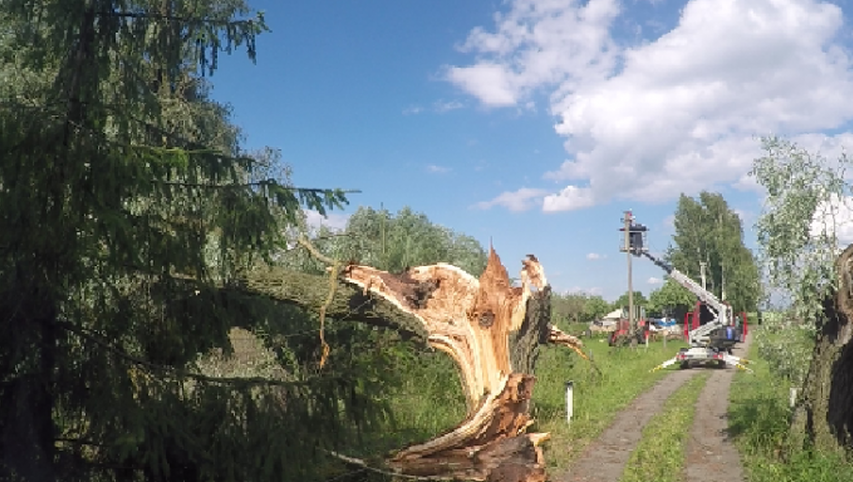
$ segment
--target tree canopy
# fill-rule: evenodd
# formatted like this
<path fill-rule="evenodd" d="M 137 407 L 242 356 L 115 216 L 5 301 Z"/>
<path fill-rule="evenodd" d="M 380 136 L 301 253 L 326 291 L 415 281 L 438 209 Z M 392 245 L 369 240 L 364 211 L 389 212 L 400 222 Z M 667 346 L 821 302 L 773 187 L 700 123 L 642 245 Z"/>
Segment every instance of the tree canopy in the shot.
<path fill-rule="evenodd" d="M 313 237 L 313 243 L 322 253 L 335 259 L 356 262 L 394 273 L 399 273 L 410 267 L 439 263 L 449 263 L 471 273 L 481 273 L 486 265 L 487 257 L 485 249 L 475 238 L 452 230 L 433 222 L 423 213 L 418 213 L 406 206 L 395 214 L 383 209 L 375 209 L 371 207 L 361 207 L 349 217 L 345 228 L 338 232 L 323 227 Z M 292 250 L 282 257 L 282 262 L 301 269 L 318 272 L 324 269 L 321 263 L 304 251 Z"/>
<path fill-rule="evenodd" d="M 721 194 L 702 191 L 697 200 L 682 194 L 679 199 L 674 221 L 675 233 L 667 257 L 672 265 L 698 282 L 701 278 L 700 265 L 705 262 L 707 289 L 720 298 L 731 303 L 737 312 L 755 310 L 761 297 L 760 275 L 756 261 L 752 253 L 744 244 L 742 222 L 739 215 L 728 204 Z"/>
<path fill-rule="evenodd" d="M 263 16 L 239 0 L 200 2 L 166 1 L 12 0 L 0 3 L 0 314 L 0 404 L 0 479 L 37 480 L 137 480 L 270 480 L 314 470 L 311 460 L 319 447 L 335 445 L 335 433 L 362 419 L 368 398 L 351 377 L 322 377 L 312 373 L 282 373 L 277 380 L 236 380 L 199 373 L 197 358 L 213 349 L 231 350 L 228 334 L 232 326 L 272 323 L 288 316 L 261 299 L 249 299 L 221 290 L 246 269 L 269 259 L 286 241 L 282 235 L 306 207 L 323 212 L 347 202 L 342 190 L 294 188 L 286 175 L 276 175 L 275 156 L 251 154 L 239 148 L 239 129 L 230 122 L 228 109 L 209 98 L 204 76 L 214 73 L 219 53 L 242 47 L 254 61 L 256 36 L 267 30 Z"/>
<path fill-rule="evenodd" d="M 812 319 L 822 310 L 825 297 L 837 288 L 837 276 L 835 263 L 839 250 L 838 232 L 840 227 L 839 211 L 848 198 L 851 189 L 844 176 L 852 161 L 845 154 L 836 160 L 829 160 L 818 154 L 811 153 L 789 140 L 773 137 L 761 140 L 765 155 L 755 160 L 751 174 L 768 192 L 764 210 L 756 225 L 762 262 L 767 272 L 770 284 L 790 298 L 794 307 L 803 319 Z"/>
<path fill-rule="evenodd" d="M 593 295 L 585 293 L 565 293 L 552 295 L 552 316 L 556 324 L 560 325 L 566 323 L 576 323 L 580 322 L 587 323 L 598 319 L 610 311 L 610 304 L 604 298 L 599 295 Z"/>
<path fill-rule="evenodd" d="M 628 308 L 629 304 L 629 294 L 627 291 L 624 293 L 612 303 L 612 309 Z M 633 291 L 633 302 L 634 306 L 646 306 L 648 302 L 644 294 L 640 291 Z"/>
<path fill-rule="evenodd" d="M 646 311 L 651 315 L 655 315 L 662 316 L 666 315 L 670 316 L 677 312 L 686 311 L 690 310 L 696 301 L 696 296 L 680 285 L 668 277 L 663 285 L 650 293 Z"/>
<path fill-rule="evenodd" d="M 839 233 L 844 226 L 844 219 L 840 215 L 852 191 L 847 173 L 852 161 L 845 154 L 831 161 L 816 153 L 812 153 L 787 139 L 768 137 L 762 139 L 763 156 L 755 160 L 751 174 L 768 193 L 757 227 L 762 263 L 768 275 L 769 284 L 790 298 L 793 308 L 774 328 L 782 328 L 774 340 L 760 340 L 759 349 L 769 360 L 785 358 L 780 367 L 793 366 L 798 368 L 786 374 L 802 387 L 791 421 L 790 436 L 786 446 L 797 450 L 805 448 L 849 453 L 853 414 L 850 409 L 853 398 L 853 330 L 853 311 L 850 297 L 853 260 L 853 245 L 842 251 L 839 246 Z M 790 359 L 802 351 L 796 349 L 804 333 L 815 342 L 810 358 Z"/>

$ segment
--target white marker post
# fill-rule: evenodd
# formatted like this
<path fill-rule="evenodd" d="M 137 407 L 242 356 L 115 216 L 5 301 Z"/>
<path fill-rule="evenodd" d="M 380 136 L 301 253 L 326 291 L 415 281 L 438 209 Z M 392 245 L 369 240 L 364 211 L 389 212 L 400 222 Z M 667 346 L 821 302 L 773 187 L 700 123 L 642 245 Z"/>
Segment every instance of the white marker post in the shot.
<path fill-rule="evenodd" d="M 570 422 L 573 416 L 573 381 L 567 381 L 566 384 L 566 411 L 567 423 L 571 423 Z"/>
<path fill-rule="evenodd" d="M 793 387 L 792 386 L 789 390 L 789 407 L 793 409 L 796 403 L 797 392 L 797 388 Z"/>

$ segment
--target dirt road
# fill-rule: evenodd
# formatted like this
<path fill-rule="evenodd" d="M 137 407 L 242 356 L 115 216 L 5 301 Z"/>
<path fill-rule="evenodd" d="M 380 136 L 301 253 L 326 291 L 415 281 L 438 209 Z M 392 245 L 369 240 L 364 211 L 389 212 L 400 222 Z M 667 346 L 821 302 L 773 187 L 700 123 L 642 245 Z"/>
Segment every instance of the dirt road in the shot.
<path fill-rule="evenodd" d="M 665 401 L 691 377 L 703 370 L 714 369 L 700 369 L 674 371 L 659 382 L 654 387 L 637 398 L 617 415 L 612 424 L 593 442 L 587 447 L 565 474 L 554 479 L 563 482 L 617 482 L 621 477 L 628 459 L 640 440 L 643 427 L 660 409 Z M 697 401 L 693 425 L 688 443 L 683 480 L 691 482 L 718 481 L 737 482 L 745 480 L 738 452 L 726 436 L 728 404 L 730 385 L 735 368 L 714 370 Z M 735 349 L 735 355 L 743 356 L 749 344 L 749 340 Z"/>
<path fill-rule="evenodd" d="M 685 370 L 672 373 L 660 381 L 651 389 L 639 396 L 617 415 L 613 422 L 594 442 L 590 443 L 574 464 L 570 467 L 565 476 L 555 479 L 564 482 L 615 482 L 619 480 L 631 453 L 641 438 L 642 429 L 668 398 L 691 377 L 699 372 L 696 370 Z"/>
<path fill-rule="evenodd" d="M 690 482 L 712 482 L 722 480 L 729 482 L 739 482 L 745 480 L 739 454 L 726 433 L 728 426 L 728 410 L 730 386 L 735 369 L 717 370 L 709 378 L 698 399 L 690 438 L 688 442 L 683 480 Z M 738 345 L 733 352 L 738 356 L 745 356 L 752 338 L 748 337 L 745 343 Z"/>

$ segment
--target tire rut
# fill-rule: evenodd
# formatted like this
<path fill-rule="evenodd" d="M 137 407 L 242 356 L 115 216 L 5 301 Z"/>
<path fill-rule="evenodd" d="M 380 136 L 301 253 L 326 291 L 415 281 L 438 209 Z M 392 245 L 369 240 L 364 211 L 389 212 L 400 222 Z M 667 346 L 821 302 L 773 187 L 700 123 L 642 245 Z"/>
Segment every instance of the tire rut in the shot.
<path fill-rule="evenodd" d="M 561 482 L 616 482 L 621 477 L 630 455 L 641 439 L 643 428 L 653 416 L 659 412 L 662 405 L 677 389 L 699 371 L 693 370 L 681 370 L 668 375 L 651 388 L 632 401 L 628 406 L 619 412 L 612 423 L 596 440 L 592 442 L 569 468 L 565 474 L 554 479 Z"/>

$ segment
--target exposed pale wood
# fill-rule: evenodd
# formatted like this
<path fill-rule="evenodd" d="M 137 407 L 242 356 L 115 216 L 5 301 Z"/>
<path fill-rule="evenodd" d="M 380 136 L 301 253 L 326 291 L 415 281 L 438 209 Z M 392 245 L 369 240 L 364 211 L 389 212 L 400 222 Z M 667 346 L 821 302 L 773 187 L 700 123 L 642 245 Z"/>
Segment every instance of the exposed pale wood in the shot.
<path fill-rule="evenodd" d="M 572 335 L 568 335 L 552 325 L 549 332 L 549 342 L 571 348 L 583 358 L 588 360 L 587 355 L 582 351 L 583 345 L 580 339 Z"/>
<path fill-rule="evenodd" d="M 532 289 L 543 290 L 547 282 L 542 267 L 533 255 L 524 260 L 521 272 L 522 287 L 511 287 L 508 275 L 497 254 L 492 248 L 486 269 L 479 279 L 454 266 L 443 264 L 415 267 L 400 275 L 394 275 L 368 266 L 352 265 L 344 269 L 343 276 L 345 280 L 383 298 L 403 312 L 409 313 L 421 321 L 428 334 L 429 343 L 436 348 L 446 352 L 455 360 L 462 373 L 470 406 L 475 406 L 484 395 L 494 393 L 501 379 L 514 371 L 510 359 L 509 334 L 518 331 L 525 319 L 528 301 L 533 294 Z"/>
<path fill-rule="evenodd" d="M 370 267 L 353 265 L 343 270 L 344 280 L 380 297 L 422 322 L 431 345 L 449 354 L 459 367 L 470 409 L 468 418 L 453 430 L 424 443 L 408 447 L 395 454 L 387 463 L 398 473 L 443 479 L 526 482 L 545 480 L 544 462 L 540 445 L 549 434 L 525 434 L 526 429 L 533 423 L 529 413 L 531 393 L 536 380 L 532 374 L 539 344 L 550 342 L 570 347 L 584 357 L 580 340 L 564 333 L 550 324 L 550 290 L 542 267 L 534 256 L 530 255 L 524 260 L 520 275 L 521 287 L 513 287 L 499 258 L 492 248 L 486 269 L 478 279 L 454 266 L 442 264 L 412 268 L 402 275 L 393 275 Z"/>

